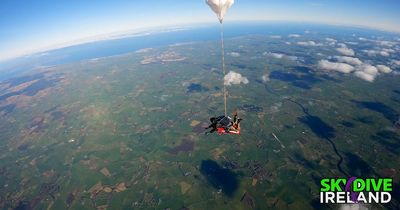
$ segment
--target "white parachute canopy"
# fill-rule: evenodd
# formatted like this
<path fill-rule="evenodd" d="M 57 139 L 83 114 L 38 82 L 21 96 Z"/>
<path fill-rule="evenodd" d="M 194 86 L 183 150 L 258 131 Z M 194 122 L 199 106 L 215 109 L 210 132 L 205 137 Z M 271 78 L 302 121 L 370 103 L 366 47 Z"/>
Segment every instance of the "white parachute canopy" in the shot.
<path fill-rule="evenodd" d="M 206 2 L 210 7 L 217 15 L 218 19 L 219 19 L 220 23 L 222 23 L 225 15 L 230 7 L 234 4 L 234 0 L 206 0 Z"/>

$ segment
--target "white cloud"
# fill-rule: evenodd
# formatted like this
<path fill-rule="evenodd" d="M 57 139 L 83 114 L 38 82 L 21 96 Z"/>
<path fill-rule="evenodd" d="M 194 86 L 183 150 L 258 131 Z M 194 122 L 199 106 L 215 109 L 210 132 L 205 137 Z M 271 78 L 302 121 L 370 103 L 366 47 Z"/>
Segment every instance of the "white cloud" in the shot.
<path fill-rule="evenodd" d="M 379 40 L 375 42 L 382 46 L 384 46 L 391 47 L 395 45 L 395 42 L 380 40 Z"/>
<path fill-rule="evenodd" d="M 368 74 L 362 71 L 357 71 L 353 74 L 357 77 L 364 80 L 369 82 L 373 82 L 375 80 L 375 76 Z"/>
<path fill-rule="evenodd" d="M 270 81 L 269 74 L 265 74 L 261 77 L 264 82 L 266 82 Z"/>
<path fill-rule="evenodd" d="M 240 57 L 240 53 L 236 52 L 232 52 L 228 54 L 231 56 L 234 57 Z"/>
<path fill-rule="evenodd" d="M 379 73 L 377 68 L 376 67 L 369 64 L 364 64 L 357 67 L 355 73 L 354 71 L 355 76 L 360 78 L 364 80 L 369 82 L 373 82 Z"/>
<path fill-rule="evenodd" d="M 373 82 L 381 73 L 388 74 L 390 73 L 394 75 L 400 75 L 400 72 L 393 71 L 389 66 L 384 65 L 380 65 L 374 66 L 368 63 L 364 63 L 360 60 L 358 58 L 346 56 L 335 56 L 333 57 L 329 57 L 329 59 L 334 59 L 339 62 L 333 62 L 326 60 L 320 60 L 318 63 L 318 67 L 321 69 L 336 71 L 344 73 L 349 73 L 353 72 L 355 76 L 361 79 L 369 82 Z M 392 60 L 392 64 L 394 65 L 395 60 Z M 400 61 L 397 62 L 400 64 Z"/>
<path fill-rule="evenodd" d="M 383 48 L 385 49 L 382 49 L 382 51 L 390 53 L 395 53 L 395 50 L 387 48 Z"/>
<path fill-rule="evenodd" d="M 339 210 L 369 210 L 370 208 L 364 204 L 360 204 L 356 203 L 358 204 L 341 204 L 339 208 Z"/>
<path fill-rule="evenodd" d="M 357 58 L 353 57 L 345 56 L 335 56 L 335 57 L 338 62 L 347 63 L 353 65 L 361 65 L 362 63 L 362 61 Z"/>
<path fill-rule="evenodd" d="M 332 38 L 331 38 L 327 37 L 329 38 L 325 38 L 325 39 L 328 43 L 329 46 L 335 46 L 337 42 L 337 40 Z"/>
<path fill-rule="evenodd" d="M 385 51 L 381 51 L 380 54 L 381 55 L 385 57 L 387 57 L 391 55 L 389 53 Z"/>
<path fill-rule="evenodd" d="M 302 37 L 298 34 L 289 34 L 288 37 L 293 38 L 297 38 Z"/>
<path fill-rule="evenodd" d="M 368 56 L 374 56 L 378 55 L 386 57 L 390 56 L 389 52 L 382 50 L 381 51 L 377 50 L 363 50 L 364 53 L 368 54 Z"/>
<path fill-rule="evenodd" d="M 353 71 L 354 69 L 354 67 L 348 64 L 344 63 L 331 62 L 327 60 L 320 60 L 318 63 L 318 67 L 322 69 L 329 70 L 337 71 L 340 72 L 345 73 L 349 73 Z"/>
<path fill-rule="evenodd" d="M 280 59 L 284 57 L 285 55 L 284 54 L 276 53 L 270 53 L 266 54 L 268 55 L 275 58 Z"/>
<path fill-rule="evenodd" d="M 242 76 L 242 75 L 233 71 L 230 71 L 229 73 L 225 75 L 224 80 L 224 84 L 228 86 L 233 85 L 237 85 L 242 83 L 244 84 L 248 84 L 249 82 L 247 78 Z"/>
<path fill-rule="evenodd" d="M 326 38 L 325 40 L 329 42 L 336 42 L 338 41 L 332 38 Z"/>
<path fill-rule="evenodd" d="M 349 48 L 344 44 L 341 43 L 337 45 L 341 46 L 338 48 L 336 48 L 337 51 L 344 55 L 349 56 L 354 56 L 355 54 L 353 50 Z"/>
<path fill-rule="evenodd" d="M 367 39 L 363 37 L 362 37 L 357 38 L 361 41 L 367 41 Z"/>
<path fill-rule="evenodd" d="M 350 42 L 346 42 L 346 44 L 354 45 L 358 45 L 360 43 L 356 42 L 352 42 L 348 41 Z"/>
<path fill-rule="evenodd" d="M 386 73 L 391 73 L 392 71 L 393 70 L 389 67 L 385 65 L 378 65 L 376 66 L 379 71 L 379 72 Z"/>
<path fill-rule="evenodd" d="M 400 60 L 392 60 L 391 63 L 393 66 L 400 66 Z"/>
<path fill-rule="evenodd" d="M 286 59 L 294 61 L 298 60 L 298 57 L 294 56 L 291 56 L 280 53 L 265 52 L 262 54 L 268 56 L 278 59 Z"/>
<path fill-rule="evenodd" d="M 322 44 L 321 43 L 317 43 L 313 41 L 303 41 L 301 42 L 297 42 L 298 45 L 305 46 L 322 46 Z"/>
<path fill-rule="evenodd" d="M 297 61 L 298 59 L 298 57 L 296 56 L 285 56 L 285 58 L 286 58 L 293 61 Z"/>
<path fill-rule="evenodd" d="M 369 74 L 373 75 L 377 75 L 378 73 L 378 69 L 376 67 L 369 64 L 364 64 L 362 65 L 357 67 L 357 71 L 362 71 Z"/>
<path fill-rule="evenodd" d="M 280 39 L 282 37 L 278 35 L 273 35 L 271 36 L 270 37 L 270 38 L 275 39 Z"/>
<path fill-rule="evenodd" d="M 264 52 L 263 55 L 264 55 L 276 58 L 278 59 L 283 58 L 284 54 L 278 53 Z"/>

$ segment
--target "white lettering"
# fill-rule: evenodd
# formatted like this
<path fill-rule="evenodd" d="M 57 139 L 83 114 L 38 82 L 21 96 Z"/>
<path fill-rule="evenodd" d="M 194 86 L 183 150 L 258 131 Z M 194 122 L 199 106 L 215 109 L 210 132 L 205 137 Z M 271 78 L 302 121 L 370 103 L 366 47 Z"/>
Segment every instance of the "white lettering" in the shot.
<path fill-rule="evenodd" d="M 325 195 L 326 203 L 335 203 L 334 199 L 335 197 L 335 193 L 333 192 L 327 192 L 325 193 L 326 197 Z"/>
<path fill-rule="evenodd" d="M 346 199 L 347 195 L 346 197 L 346 192 L 337 192 L 336 195 L 336 203 L 337 203 L 341 204 L 346 203 Z"/>
<path fill-rule="evenodd" d="M 324 203 L 324 192 L 320 192 L 320 202 L 321 204 Z"/>
<path fill-rule="evenodd" d="M 360 192 L 357 199 L 358 202 L 367 203 L 367 202 L 364 192 Z"/>
<path fill-rule="evenodd" d="M 388 192 L 381 192 L 381 199 L 380 197 L 381 201 L 379 202 L 384 203 L 389 203 L 391 200 L 391 194 Z M 385 194 L 386 196 L 387 199 L 385 199 Z"/>
<path fill-rule="evenodd" d="M 372 201 L 373 199 L 375 203 L 379 203 L 379 194 L 381 193 L 377 192 L 373 193 L 374 192 L 369 192 L 368 194 L 369 196 L 368 203 L 372 203 Z"/>
<path fill-rule="evenodd" d="M 367 204 L 372 203 L 389 203 L 391 200 L 391 194 L 388 192 L 358 192 L 357 201 L 355 202 L 351 200 L 351 192 L 320 192 L 320 203 L 329 203 L 346 204 L 363 203 Z"/>

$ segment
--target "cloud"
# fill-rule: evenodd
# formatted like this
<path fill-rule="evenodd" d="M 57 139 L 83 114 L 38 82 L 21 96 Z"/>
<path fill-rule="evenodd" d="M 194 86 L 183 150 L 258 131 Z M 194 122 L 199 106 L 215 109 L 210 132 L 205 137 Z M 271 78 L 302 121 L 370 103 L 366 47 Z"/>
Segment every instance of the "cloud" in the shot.
<path fill-rule="evenodd" d="M 391 56 L 390 55 L 388 52 L 384 51 L 380 51 L 380 55 L 384 56 L 385 57 Z"/>
<path fill-rule="evenodd" d="M 325 38 L 325 39 L 328 43 L 329 46 L 335 46 L 337 42 L 337 40 L 332 38 L 331 38 L 327 37 L 329 38 Z"/>
<path fill-rule="evenodd" d="M 364 38 L 362 37 L 357 38 L 361 41 L 367 41 L 372 42 L 383 47 L 392 47 L 396 45 L 396 42 L 384 40 L 376 40 Z"/>
<path fill-rule="evenodd" d="M 346 44 L 354 45 L 358 45 L 360 43 L 356 42 L 352 42 L 348 41 L 350 42 L 346 42 Z"/>
<path fill-rule="evenodd" d="M 391 63 L 392 65 L 397 67 L 400 66 L 400 60 L 392 60 Z"/>
<path fill-rule="evenodd" d="M 339 208 L 339 210 L 368 210 L 371 208 L 368 208 L 368 206 L 364 204 L 341 204 Z"/>
<path fill-rule="evenodd" d="M 389 52 L 384 50 L 363 50 L 364 53 L 368 54 L 368 56 L 374 56 L 378 55 L 386 57 L 390 56 Z"/>
<path fill-rule="evenodd" d="M 378 73 L 378 69 L 376 67 L 369 64 L 364 64 L 360 66 L 358 66 L 356 70 L 358 71 L 362 71 L 369 74 L 373 75 L 377 75 Z"/>
<path fill-rule="evenodd" d="M 345 44 L 341 43 L 337 45 L 341 46 L 338 48 L 336 48 L 337 51 L 342 54 L 348 56 L 353 56 L 355 55 L 354 51 L 346 46 Z"/>
<path fill-rule="evenodd" d="M 326 41 L 331 42 L 336 42 L 338 41 L 332 38 L 325 38 Z"/>
<path fill-rule="evenodd" d="M 293 38 L 298 38 L 302 36 L 298 34 L 297 34 L 289 34 L 288 37 Z"/>
<path fill-rule="evenodd" d="M 228 86 L 233 85 L 237 85 L 242 83 L 244 84 L 248 84 L 249 82 L 247 78 L 242 76 L 242 75 L 233 71 L 230 71 L 229 73 L 225 75 L 224 80 L 224 84 Z"/>
<path fill-rule="evenodd" d="M 394 42 L 381 40 L 377 40 L 379 41 L 376 41 L 376 43 L 382 46 L 392 47 L 393 46 L 397 43 Z"/>
<path fill-rule="evenodd" d="M 379 71 L 379 72 L 386 73 L 391 73 L 392 71 L 393 70 L 389 67 L 385 65 L 378 65 L 376 66 Z"/>
<path fill-rule="evenodd" d="M 344 73 L 349 73 L 353 71 L 354 69 L 354 67 L 348 64 L 344 63 L 331 62 L 327 60 L 321 60 L 318 62 L 318 66 L 320 69 L 331 70 L 336 71 Z"/>
<path fill-rule="evenodd" d="M 240 57 L 240 53 L 236 52 L 232 52 L 228 54 L 231 56 L 234 57 Z"/>
<path fill-rule="evenodd" d="M 278 35 L 273 35 L 271 36 L 270 37 L 270 38 L 275 39 L 280 39 L 282 37 Z"/>
<path fill-rule="evenodd" d="M 278 59 L 286 59 L 294 61 L 298 60 L 298 57 L 294 56 L 291 56 L 280 53 L 264 52 L 263 55 L 264 55 Z"/>
<path fill-rule="evenodd" d="M 317 43 L 313 41 L 304 41 L 302 42 L 297 42 L 298 45 L 305 46 L 322 46 L 322 44 L 321 43 Z"/>
<path fill-rule="evenodd" d="M 353 57 L 345 56 L 335 56 L 335 58 L 338 62 L 347 63 L 353 65 L 361 65 L 363 62 L 357 58 Z"/>
<path fill-rule="evenodd" d="M 278 58 L 283 58 L 284 54 L 278 53 L 264 52 L 263 55 L 272 57 L 276 58 L 280 59 Z"/>
<path fill-rule="evenodd" d="M 357 71 L 353 74 L 357 77 L 364 80 L 369 82 L 373 82 L 375 80 L 375 76 L 368 74 L 362 71 Z"/>
<path fill-rule="evenodd" d="M 270 81 L 269 74 L 265 74 L 261 77 L 262 81 L 266 82 Z"/>
<path fill-rule="evenodd" d="M 369 82 L 373 82 L 377 76 L 379 72 L 377 68 L 376 67 L 369 64 L 364 64 L 357 67 L 355 72 L 354 73 L 355 76 L 359 78 Z"/>
<path fill-rule="evenodd" d="M 382 49 L 382 51 L 390 53 L 395 53 L 395 50 L 387 48 L 383 48 L 385 49 Z"/>
<path fill-rule="evenodd" d="M 339 62 L 332 62 L 328 60 L 320 60 L 318 63 L 318 67 L 321 69 L 336 71 L 344 73 L 352 73 L 357 77 L 361 79 L 369 82 L 373 82 L 380 74 L 388 74 L 390 73 L 394 75 L 399 75 L 400 73 L 392 70 L 389 66 L 383 65 L 376 65 L 376 66 L 366 63 L 364 63 L 360 60 L 358 58 L 346 56 L 334 56 L 333 58 L 329 56 L 329 59 L 334 59 Z M 394 65 L 395 60 L 392 60 L 392 64 Z M 400 64 L 400 61 L 397 63 Z"/>
<path fill-rule="evenodd" d="M 382 50 L 382 51 L 379 52 L 379 54 L 385 57 L 389 57 L 391 55 L 387 52 Z"/>

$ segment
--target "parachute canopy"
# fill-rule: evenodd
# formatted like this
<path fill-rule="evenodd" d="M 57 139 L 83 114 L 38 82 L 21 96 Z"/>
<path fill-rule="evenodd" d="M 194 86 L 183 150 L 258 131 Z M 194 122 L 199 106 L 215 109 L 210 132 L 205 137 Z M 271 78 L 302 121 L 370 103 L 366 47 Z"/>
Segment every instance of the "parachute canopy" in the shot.
<path fill-rule="evenodd" d="M 217 15 L 218 19 L 219 19 L 220 23 L 222 23 L 225 15 L 230 7 L 234 4 L 234 0 L 206 0 L 206 2 L 210 7 Z"/>

